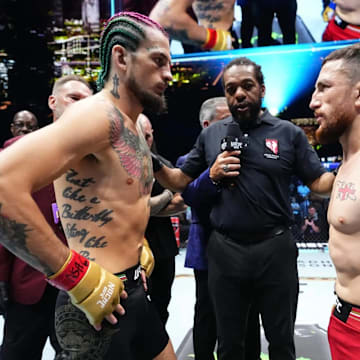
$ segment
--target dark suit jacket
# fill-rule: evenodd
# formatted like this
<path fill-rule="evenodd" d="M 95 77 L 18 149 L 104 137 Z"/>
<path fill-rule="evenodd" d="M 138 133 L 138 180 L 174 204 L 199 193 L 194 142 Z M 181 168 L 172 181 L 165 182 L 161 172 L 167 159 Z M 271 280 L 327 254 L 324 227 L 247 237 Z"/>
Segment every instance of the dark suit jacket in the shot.
<path fill-rule="evenodd" d="M 190 227 L 185 260 L 185 267 L 193 268 L 199 270 L 207 270 L 208 266 L 207 260 L 206 249 L 211 230 L 211 225 L 209 217 L 212 205 L 217 199 L 219 193 L 217 188 L 211 181 L 209 177 L 209 168 L 188 185 L 181 194 L 185 203 L 191 207 L 191 211 L 192 219 Z M 176 166 L 180 168 L 186 160 L 187 154 L 177 158 Z"/>
<path fill-rule="evenodd" d="M 47 283 L 44 275 L 17 257 L 0 244 L 0 281 L 5 281 L 9 283 L 10 291 L 10 299 L 18 303 L 25 304 L 35 304 L 40 300 L 45 290 Z M 52 209 L 52 203 L 55 203 L 55 195 L 53 185 L 49 183 L 49 185 L 32 194 L 33 197 L 47 221 L 54 231 L 57 236 L 66 244 L 66 239 L 60 224 L 55 224 Z M 10 145 L 19 139 L 21 137 L 17 137 L 9 140 L 4 143 L 4 148 Z"/>

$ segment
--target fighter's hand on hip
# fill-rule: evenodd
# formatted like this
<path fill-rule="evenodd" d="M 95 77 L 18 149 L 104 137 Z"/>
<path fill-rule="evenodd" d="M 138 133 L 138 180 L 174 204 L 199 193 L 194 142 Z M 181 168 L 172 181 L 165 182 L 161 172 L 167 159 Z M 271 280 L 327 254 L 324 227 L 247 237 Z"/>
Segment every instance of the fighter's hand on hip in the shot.
<path fill-rule="evenodd" d="M 65 263 L 57 273 L 49 277 L 49 282 L 56 287 L 62 290 L 67 291 L 74 305 L 84 312 L 89 321 L 97 331 L 101 329 L 101 323 L 104 318 L 112 324 L 118 323 L 113 313 L 115 311 L 122 315 L 126 312 L 120 304 L 120 297 L 125 298 L 128 296 L 124 290 L 124 284 L 120 279 L 104 269 L 94 262 L 90 261 L 71 249 L 71 253 Z"/>
<path fill-rule="evenodd" d="M 212 166 L 211 165 L 209 176 L 214 181 L 220 181 L 225 178 L 231 178 L 239 175 L 239 170 L 241 166 L 239 157 L 242 151 L 238 150 L 236 151 L 225 151 L 219 154 Z"/>

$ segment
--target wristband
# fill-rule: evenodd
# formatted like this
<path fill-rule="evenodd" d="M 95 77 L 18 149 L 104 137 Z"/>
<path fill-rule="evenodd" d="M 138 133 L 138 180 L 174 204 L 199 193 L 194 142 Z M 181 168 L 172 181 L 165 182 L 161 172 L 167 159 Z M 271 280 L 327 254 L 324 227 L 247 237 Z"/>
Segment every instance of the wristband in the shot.
<path fill-rule="evenodd" d="M 89 260 L 77 253 L 73 250 L 70 250 L 70 254 L 62 267 L 54 274 L 48 277 L 48 282 L 52 285 L 61 290 L 68 291 L 72 289 L 76 285 L 79 283 L 89 269 L 90 264 Z"/>
<path fill-rule="evenodd" d="M 206 40 L 203 46 L 204 49 L 211 49 L 215 46 L 217 38 L 217 34 L 216 30 L 215 30 L 211 28 L 207 28 L 206 31 L 207 32 L 206 36 Z"/>
<path fill-rule="evenodd" d="M 210 28 L 206 28 L 207 34 L 206 36 L 206 40 L 203 46 L 204 49 L 208 50 L 212 50 L 219 51 L 232 49 L 232 40 L 230 32 L 223 30 L 217 29 L 217 30 Z"/>

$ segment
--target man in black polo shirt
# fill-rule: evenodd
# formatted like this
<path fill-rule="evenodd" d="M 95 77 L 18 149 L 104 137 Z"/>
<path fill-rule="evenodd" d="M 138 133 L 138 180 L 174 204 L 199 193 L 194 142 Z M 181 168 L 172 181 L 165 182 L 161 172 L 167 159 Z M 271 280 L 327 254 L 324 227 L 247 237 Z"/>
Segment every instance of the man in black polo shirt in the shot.
<path fill-rule="evenodd" d="M 289 189 L 291 175 L 296 175 L 314 192 L 325 194 L 330 192 L 335 176 L 326 172 L 302 130 L 290 122 L 273 117 L 266 109 L 261 108 L 262 99 L 265 93 L 264 81 L 260 66 L 246 58 L 236 58 L 224 68 L 223 83 L 226 97 L 232 116 L 203 130 L 199 136 L 195 145 L 181 169 L 169 169 L 154 158 L 155 177 L 166 186 L 180 191 L 209 166 L 209 181 L 219 188 L 220 196 L 212 208 L 210 218 L 214 230 L 209 238 L 208 250 L 209 289 L 215 309 L 218 331 L 218 356 L 220 360 L 243 359 L 247 317 L 250 305 L 254 304 L 259 309 L 269 348 L 270 359 L 283 360 L 295 360 L 294 327 L 298 295 L 297 248 L 289 229 L 292 218 Z M 239 124 L 239 134 L 226 143 L 241 150 L 221 151 L 220 145 L 226 136 L 233 133 L 231 124 Z"/>

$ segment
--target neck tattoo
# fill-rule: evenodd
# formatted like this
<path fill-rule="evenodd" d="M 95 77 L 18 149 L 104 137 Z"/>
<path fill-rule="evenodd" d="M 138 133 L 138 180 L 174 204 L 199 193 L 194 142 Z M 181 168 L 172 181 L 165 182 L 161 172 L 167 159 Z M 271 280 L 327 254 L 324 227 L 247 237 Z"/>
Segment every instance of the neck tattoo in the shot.
<path fill-rule="evenodd" d="M 111 93 L 115 98 L 119 99 L 120 97 L 119 92 L 118 94 L 119 79 L 117 75 L 118 74 L 115 74 L 112 79 L 113 81 L 113 90 L 112 88 Z"/>

